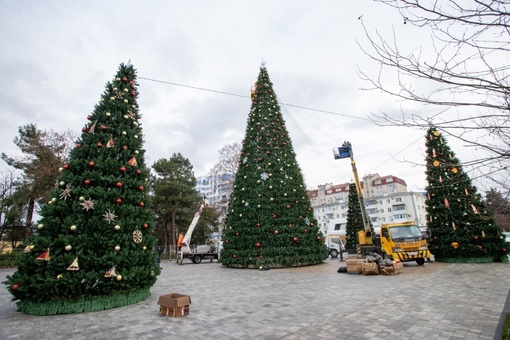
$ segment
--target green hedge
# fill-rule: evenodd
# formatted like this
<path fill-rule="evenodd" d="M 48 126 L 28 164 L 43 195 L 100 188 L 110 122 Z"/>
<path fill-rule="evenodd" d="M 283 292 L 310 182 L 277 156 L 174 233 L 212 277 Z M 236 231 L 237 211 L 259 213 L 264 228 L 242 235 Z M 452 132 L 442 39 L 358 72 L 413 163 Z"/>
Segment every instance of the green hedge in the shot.
<path fill-rule="evenodd" d="M 11 252 L 13 253 L 5 254 L 0 254 L 0 268 L 14 268 L 16 267 L 17 257 L 22 254 L 19 252 Z"/>

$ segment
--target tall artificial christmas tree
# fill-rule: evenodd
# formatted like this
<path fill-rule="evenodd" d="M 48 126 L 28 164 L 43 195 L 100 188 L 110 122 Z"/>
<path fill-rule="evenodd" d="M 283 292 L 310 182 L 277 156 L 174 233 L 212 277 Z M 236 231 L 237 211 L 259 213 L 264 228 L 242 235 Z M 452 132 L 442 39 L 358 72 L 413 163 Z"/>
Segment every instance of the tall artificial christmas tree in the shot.
<path fill-rule="evenodd" d="M 256 268 L 265 267 L 285 267 L 317 264 L 324 260 L 328 255 L 323 236 L 319 230 L 304 183 L 304 178 L 297 162 L 295 153 L 271 82 L 266 67 L 262 64 L 255 88 L 252 92 L 252 104 L 248 119 L 245 137 L 242 144 L 239 165 L 232 194 L 230 198 L 226 225 L 223 235 L 223 249 L 221 253 L 221 261 L 224 266 Z"/>
<path fill-rule="evenodd" d="M 427 215 L 427 225 L 431 235 L 429 239 L 429 248 L 437 261 L 450 262 L 479 262 L 508 261 L 506 245 L 499 228 L 496 224 L 492 212 L 488 210 L 480 195 L 463 169 L 461 164 L 449 147 L 446 140 L 436 128 L 432 126 L 427 132 L 426 139 L 427 156 L 426 160 L 427 164 L 426 172 L 428 185 L 426 205 Z"/>
<path fill-rule="evenodd" d="M 71 153 L 69 162 L 63 166 L 50 201 L 43 207 L 35 236 L 29 239 L 25 251 L 19 260 L 17 271 L 4 282 L 17 301 L 18 310 L 28 314 L 41 315 L 88 312 L 112 308 L 139 302 L 150 295 L 150 288 L 155 282 L 160 270 L 156 262 L 153 215 L 148 198 L 148 171 L 144 163 L 143 137 L 137 100 L 136 72 L 133 66 L 121 64 L 114 79 L 106 84 L 106 89 L 82 130 L 82 134 Z"/>
<path fill-rule="evenodd" d="M 362 213 L 360 205 L 360 201 L 356 189 L 356 184 L 352 182 L 349 186 L 348 205 L 347 219 L 346 228 L 346 249 L 356 249 L 359 242 L 358 237 L 358 232 L 364 230 L 364 226 L 362 217 Z M 370 219 L 367 219 L 371 229 L 373 229 Z"/>

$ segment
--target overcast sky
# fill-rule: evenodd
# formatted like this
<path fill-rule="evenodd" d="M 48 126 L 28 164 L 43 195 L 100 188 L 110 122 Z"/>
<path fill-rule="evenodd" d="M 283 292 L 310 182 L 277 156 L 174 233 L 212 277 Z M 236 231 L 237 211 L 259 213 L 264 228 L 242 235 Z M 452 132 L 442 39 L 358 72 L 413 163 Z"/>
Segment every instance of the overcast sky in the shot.
<path fill-rule="evenodd" d="M 410 191 L 424 190 L 425 131 L 402 128 L 379 127 L 369 122 L 368 116 L 382 111 L 399 116 L 402 104 L 394 98 L 379 93 L 360 90 L 365 86 L 357 74 L 357 67 L 377 74 L 377 66 L 363 54 L 356 42 L 368 46 L 359 17 L 372 32 L 378 31 L 391 38 L 392 28 L 413 49 L 430 43 L 427 35 L 421 36 L 403 23 L 398 13 L 390 8 L 368 0 L 346 1 L 295 1 L 205 1 L 0 1 L 0 72 L 3 85 L 0 91 L 0 151 L 14 156 L 18 151 L 13 141 L 19 126 L 34 122 L 40 129 L 71 130 L 80 133 L 108 81 L 112 79 L 121 63 L 131 62 L 138 71 L 139 100 L 148 166 L 179 151 L 192 162 L 196 176 L 205 175 L 218 159 L 218 150 L 228 144 L 242 141 L 250 108 L 250 88 L 257 79 L 261 62 L 265 62 L 285 119 L 308 188 L 316 188 L 319 184 L 348 182 L 353 178 L 349 160 L 334 160 L 332 150 L 346 140 L 352 143 L 360 177 L 370 173 L 398 176 L 406 181 Z M 438 111 L 409 104 L 408 109 L 425 117 Z M 0 171 L 7 171 L 7 165 L 1 164 Z M 463 150 L 454 149 L 459 157 Z"/>

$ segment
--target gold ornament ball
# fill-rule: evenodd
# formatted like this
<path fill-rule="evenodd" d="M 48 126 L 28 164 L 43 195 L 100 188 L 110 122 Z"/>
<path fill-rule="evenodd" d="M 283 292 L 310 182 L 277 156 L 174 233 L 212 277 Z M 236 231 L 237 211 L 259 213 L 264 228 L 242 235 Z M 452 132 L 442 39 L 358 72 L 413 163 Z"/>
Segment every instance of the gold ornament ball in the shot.
<path fill-rule="evenodd" d="M 34 248 L 34 245 L 30 245 L 29 248 L 31 250 L 35 249 Z"/>
<path fill-rule="evenodd" d="M 63 170 L 63 168 L 61 166 L 58 170 L 60 171 L 58 172 L 62 172 Z"/>
<path fill-rule="evenodd" d="M 72 225 L 70 228 L 71 231 L 74 231 L 78 228 L 74 225 Z"/>
<path fill-rule="evenodd" d="M 40 229 L 44 228 L 44 225 L 42 224 L 38 224 L 37 228 Z"/>
<path fill-rule="evenodd" d="M 83 197 L 79 197 L 79 201 L 83 201 L 86 199 Z"/>
<path fill-rule="evenodd" d="M 59 184 L 61 185 L 59 186 L 64 186 L 65 184 L 64 180 L 63 182 L 62 180 Z"/>
<path fill-rule="evenodd" d="M 122 276 L 121 275 L 117 275 L 116 278 L 117 281 L 121 281 L 122 280 Z"/>
<path fill-rule="evenodd" d="M 440 162 L 436 160 L 436 161 L 433 162 L 434 167 L 435 166 L 439 166 Z"/>
<path fill-rule="evenodd" d="M 435 131 L 433 132 L 434 136 L 438 137 L 439 135 L 440 137 L 440 132 L 439 131 Z"/>
<path fill-rule="evenodd" d="M 117 231 L 121 229 L 122 228 L 118 225 L 115 225 L 114 229 Z"/>
<path fill-rule="evenodd" d="M 106 112 L 106 116 L 109 117 L 111 116 L 111 113 L 110 112 Z"/>
<path fill-rule="evenodd" d="M 57 277 L 57 279 L 62 279 L 63 277 L 63 275 L 62 274 L 58 274 Z"/>
<path fill-rule="evenodd" d="M 70 251 L 72 248 L 72 246 L 70 245 L 66 245 L 65 248 L 66 251 Z"/>
<path fill-rule="evenodd" d="M 115 246 L 115 251 L 119 251 L 120 250 L 120 246 Z"/>
<path fill-rule="evenodd" d="M 147 248 L 146 246 L 143 246 L 143 249 L 144 251 L 148 249 Z"/>
<path fill-rule="evenodd" d="M 130 117 L 128 115 L 124 115 L 123 117 L 124 119 L 128 119 Z"/>

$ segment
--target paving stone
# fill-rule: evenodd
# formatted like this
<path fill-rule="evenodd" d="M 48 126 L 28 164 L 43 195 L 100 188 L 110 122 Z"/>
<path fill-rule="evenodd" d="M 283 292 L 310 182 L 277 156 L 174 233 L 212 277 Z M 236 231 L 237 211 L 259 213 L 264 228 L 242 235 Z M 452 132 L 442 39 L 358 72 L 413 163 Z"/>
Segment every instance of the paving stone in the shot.
<path fill-rule="evenodd" d="M 91 313 L 37 317 L 16 312 L 9 293 L 2 287 L 0 291 L 0 339 L 46 339 L 50 340 L 69 339 L 79 340 L 84 339 L 184 339 L 188 340 L 223 339 L 453 339 L 493 339 L 501 325 L 502 312 L 509 308 L 506 303 L 510 285 L 510 263 L 480 264 L 445 264 L 433 262 L 420 266 L 406 263 L 402 274 L 391 276 L 368 276 L 337 273 L 339 261 L 329 260 L 317 266 L 296 268 L 274 269 L 267 271 L 225 268 L 215 262 L 178 265 L 174 262 L 162 262 L 163 271 L 151 292 L 151 296 L 140 303 L 115 309 Z M 170 293 L 190 294 L 192 301 L 189 315 L 177 319 L 159 315 L 158 296 Z M 1 281 L 14 270 L 0 270 Z"/>

